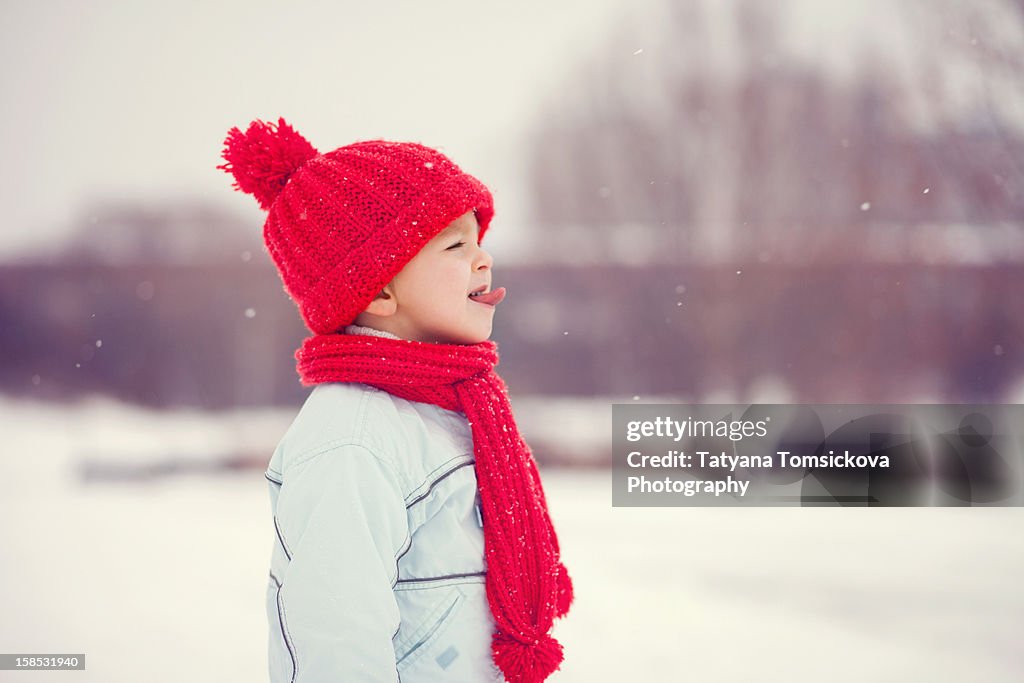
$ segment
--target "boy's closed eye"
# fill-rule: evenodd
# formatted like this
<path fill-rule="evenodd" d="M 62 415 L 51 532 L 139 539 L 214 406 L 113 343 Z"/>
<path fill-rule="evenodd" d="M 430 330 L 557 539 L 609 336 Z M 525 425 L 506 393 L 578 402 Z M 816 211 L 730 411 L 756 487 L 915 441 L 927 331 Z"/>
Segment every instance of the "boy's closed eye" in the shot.
<path fill-rule="evenodd" d="M 453 249 L 458 248 L 465 245 L 467 243 L 464 241 L 460 241 L 455 244 L 452 245 L 447 248 L 449 250 Z"/>

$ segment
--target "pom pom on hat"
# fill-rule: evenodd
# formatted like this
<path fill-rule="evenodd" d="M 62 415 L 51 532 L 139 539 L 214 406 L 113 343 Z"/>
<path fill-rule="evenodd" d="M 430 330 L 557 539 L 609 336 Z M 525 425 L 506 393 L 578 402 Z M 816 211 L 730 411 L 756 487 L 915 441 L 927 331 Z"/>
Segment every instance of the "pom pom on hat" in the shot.
<path fill-rule="evenodd" d="M 229 131 L 222 156 L 228 163 L 216 167 L 232 174 L 235 179 L 234 188 L 255 196 L 262 210 L 268 210 L 285 185 L 289 177 L 304 163 L 319 154 L 316 149 L 280 117 L 277 125 L 256 120 L 251 123 L 244 134 L 236 126 Z"/>

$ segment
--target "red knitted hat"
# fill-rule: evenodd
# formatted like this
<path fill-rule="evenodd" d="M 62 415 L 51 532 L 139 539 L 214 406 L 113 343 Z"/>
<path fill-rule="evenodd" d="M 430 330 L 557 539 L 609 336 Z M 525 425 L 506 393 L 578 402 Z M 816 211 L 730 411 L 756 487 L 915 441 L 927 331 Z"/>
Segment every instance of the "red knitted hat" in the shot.
<path fill-rule="evenodd" d="M 429 240 L 459 217 L 475 209 L 482 239 L 493 216 L 493 197 L 485 185 L 463 171 L 443 154 L 419 143 L 376 140 L 358 142 L 321 154 L 280 117 L 277 125 L 254 119 L 245 133 L 235 127 L 228 132 L 222 156 L 227 163 L 217 166 L 235 176 L 234 188 L 253 195 L 268 214 L 264 227 L 264 240 L 288 293 L 297 304 L 308 328 L 317 335 L 335 332 L 355 318 Z"/>

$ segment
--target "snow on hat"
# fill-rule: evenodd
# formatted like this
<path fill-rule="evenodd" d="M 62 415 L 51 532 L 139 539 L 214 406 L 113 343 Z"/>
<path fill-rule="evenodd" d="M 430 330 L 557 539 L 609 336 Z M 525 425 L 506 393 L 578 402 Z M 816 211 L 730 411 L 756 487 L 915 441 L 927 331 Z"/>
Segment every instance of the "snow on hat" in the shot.
<path fill-rule="evenodd" d="M 466 212 L 475 211 L 482 239 L 493 216 L 493 198 L 488 188 L 441 153 L 418 143 L 375 140 L 352 143 L 322 155 L 281 117 L 276 125 L 254 119 L 244 133 L 235 126 L 229 131 L 221 157 L 227 162 L 216 167 L 234 175 L 234 189 L 253 195 L 268 214 L 263 230 L 265 244 L 280 274 L 286 292 L 295 301 L 308 328 L 317 335 L 335 332 L 352 321 L 429 240 Z"/>

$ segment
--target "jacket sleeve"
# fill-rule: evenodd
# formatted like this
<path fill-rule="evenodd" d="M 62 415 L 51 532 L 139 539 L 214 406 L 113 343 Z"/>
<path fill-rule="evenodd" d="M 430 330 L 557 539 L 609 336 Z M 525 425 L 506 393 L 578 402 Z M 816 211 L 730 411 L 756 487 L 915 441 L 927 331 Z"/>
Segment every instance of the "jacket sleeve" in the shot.
<path fill-rule="evenodd" d="M 393 470 L 364 448 L 348 444 L 315 455 L 286 470 L 277 509 L 278 525 L 291 558 L 280 584 L 280 615 L 294 664 L 294 683 L 333 681 L 398 681 L 393 640 L 401 620 L 392 588 L 397 578 L 397 559 L 410 539 L 404 500 Z"/>

